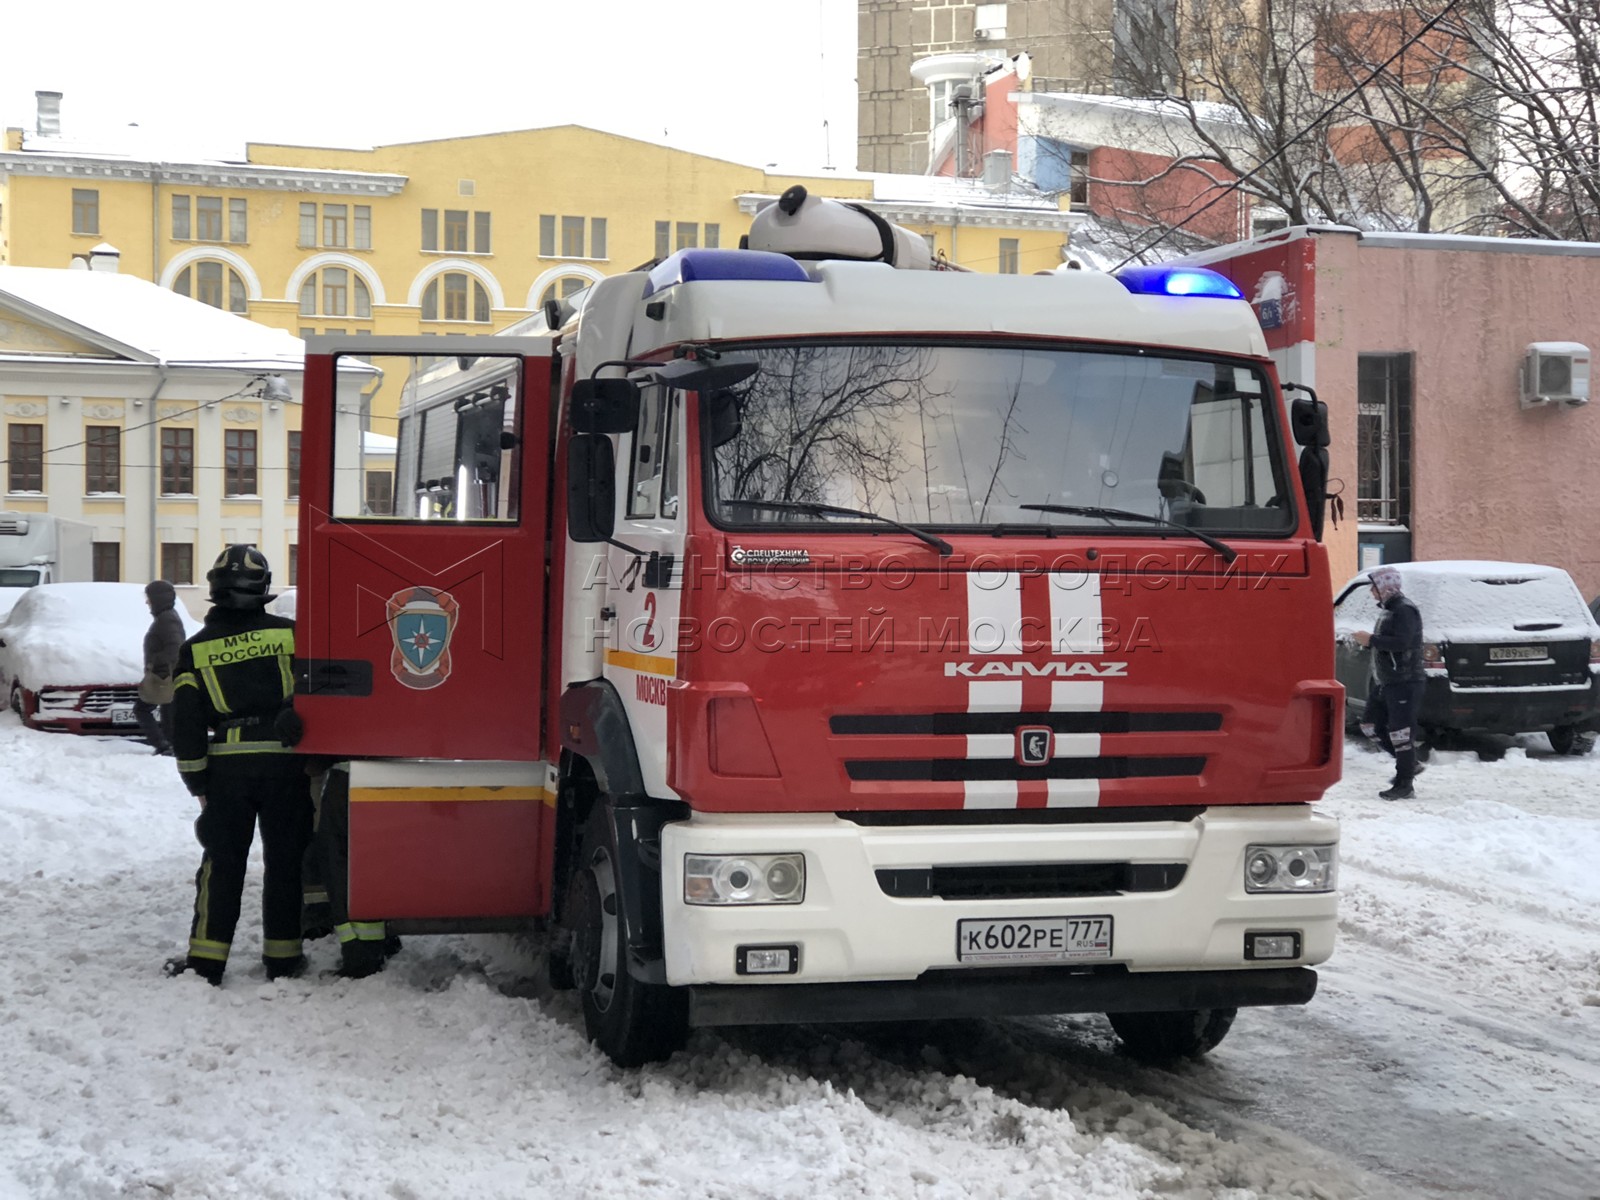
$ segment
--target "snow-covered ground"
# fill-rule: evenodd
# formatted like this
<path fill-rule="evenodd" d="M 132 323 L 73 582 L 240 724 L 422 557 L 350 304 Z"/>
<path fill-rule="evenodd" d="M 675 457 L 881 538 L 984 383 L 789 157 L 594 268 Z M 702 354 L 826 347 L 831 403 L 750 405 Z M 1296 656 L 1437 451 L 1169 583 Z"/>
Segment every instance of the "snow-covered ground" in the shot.
<path fill-rule="evenodd" d="M 1172 1071 L 1134 1067 L 1098 1017 L 916 1027 L 702 1032 L 667 1065 L 621 1072 L 585 1043 L 574 1000 L 539 992 L 536 942 L 491 937 L 411 938 L 385 975 L 353 983 L 322 974 L 268 985 L 251 952 L 258 925 L 259 874 L 249 882 L 236 963 L 224 988 L 160 976 L 159 963 L 184 945 L 198 853 L 190 826 L 195 810 L 166 760 L 138 744 L 26 732 L 8 712 L 0 729 L 0 1198 L 431 1197 L 1095 1197 L 1256 1198 L 1503 1197 L 1591 1200 L 1600 1188 L 1600 756 L 1559 760 L 1529 736 L 1496 763 L 1465 753 L 1437 756 L 1410 804 L 1377 801 L 1388 761 L 1354 744 L 1328 806 L 1343 820 L 1343 939 L 1309 1007 L 1245 1012 L 1210 1058 Z M 316 969 L 332 968 L 336 948 L 328 940 L 311 946 Z"/>

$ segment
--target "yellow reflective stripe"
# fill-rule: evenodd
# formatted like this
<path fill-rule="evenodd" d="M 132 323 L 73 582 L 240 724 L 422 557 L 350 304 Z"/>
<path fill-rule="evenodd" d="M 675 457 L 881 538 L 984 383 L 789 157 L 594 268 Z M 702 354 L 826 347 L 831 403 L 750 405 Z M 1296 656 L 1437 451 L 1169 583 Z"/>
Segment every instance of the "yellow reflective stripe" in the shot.
<path fill-rule="evenodd" d="M 211 859 L 209 853 L 204 856 L 197 886 L 196 923 L 191 942 L 191 946 L 198 942 L 211 946 L 221 946 L 225 944 L 205 941 L 205 935 L 208 931 L 209 907 L 209 889 L 212 867 Z M 225 946 L 223 957 L 227 957 Z"/>
<path fill-rule="evenodd" d="M 326 903 L 330 900 L 327 891 L 319 887 L 304 886 L 303 891 L 303 903 L 310 904 Z"/>
<path fill-rule="evenodd" d="M 228 756 L 258 754 L 282 754 L 295 753 L 292 749 L 284 746 L 277 741 L 246 742 L 231 742 L 213 743 L 208 751 L 211 756 Z"/>
<path fill-rule="evenodd" d="M 237 743 L 241 741 L 241 727 L 235 726 L 229 728 L 225 731 L 224 740 L 225 743 Z"/>
<path fill-rule="evenodd" d="M 294 695 L 294 680 L 292 668 L 292 658 L 287 656 L 279 656 L 280 671 L 283 688 L 283 697 L 286 701 Z M 290 649 L 292 654 L 292 641 Z"/>
<path fill-rule="evenodd" d="M 200 676 L 204 683 L 213 706 L 218 713 L 226 714 L 231 711 L 227 704 L 214 670 L 209 667 L 200 669 Z"/>
<path fill-rule="evenodd" d="M 189 760 L 178 760 L 178 768 L 181 773 L 197 773 L 205 770 L 207 766 L 207 759 L 204 758 Z"/>
<path fill-rule="evenodd" d="M 189 946 L 189 953 L 191 957 L 215 961 L 226 962 L 229 956 L 230 944 L 195 937 L 190 939 Z"/>
<path fill-rule="evenodd" d="M 302 952 L 302 942 L 298 939 L 265 939 L 263 945 L 263 956 L 271 958 L 292 958 L 299 957 Z"/>
<path fill-rule="evenodd" d="M 555 793 L 541 786 L 506 786 L 466 787 L 352 787 L 349 798 L 352 803 L 369 802 L 452 802 L 553 800 Z"/>
<path fill-rule="evenodd" d="M 266 657 L 281 656 L 292 657 L 294 649 L 293 629 L 273 628 L 248 631 L 220 638 L 194 643 L 191 648 L 196 668 L 203 670 Z"/>
<path fill-rule="evenodd" d="M 351 927 L 356 937 L 365 941 L 381 941 L 386 939 L 386 931 L 384 922 L 352 922 Z"/>
<path fill-rule="evenodd" d="M 198 689 L 199 684 L 192 672 L 183 672 L 176 676 L 174 686 L 174 690 L 183 687 L 194 687 Z"/>

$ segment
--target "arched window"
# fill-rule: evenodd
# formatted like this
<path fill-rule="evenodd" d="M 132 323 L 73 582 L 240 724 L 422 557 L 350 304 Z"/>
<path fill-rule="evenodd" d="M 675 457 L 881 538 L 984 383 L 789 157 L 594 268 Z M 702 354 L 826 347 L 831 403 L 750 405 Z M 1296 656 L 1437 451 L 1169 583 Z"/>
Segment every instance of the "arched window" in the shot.
<path fill-rule="evenodd" d="M 593 281 L 587 277 L 575 275 L 561 277 L 551 284 L 542 294 L 540 302 L 541 307 L 553 299 L 566 300 L 576 293 L 592 285 Z"/>
<path fill-rule="evenodd" d="M 470 321 L 487 324 L 491 319 L 488 293 L 481 283 L 462 272 L 448 272 L 429 283 L 423 294 L 421 318 L 426 321 Z M 471 307 L 470 318 L 468 312 L 469 296 Z"/>
<path fill-rule="evenodd" d="M 221 262 L 211 261 L 200 261 L 180 271 L 173 284 L 173 290 L 178 294 L 236 314 L 245 314 L 247 310 L 247 291 L 242 277 L 235 271 Z"/>
<path fill-rule="evenodd" d="M 342 267 L 326 267 L 307 276 L 300 290 L 299 313 L 303 316 L 353 316 L 357 318 L 368 318 L 372 316 L 370 290 L 361 276 Z"/>

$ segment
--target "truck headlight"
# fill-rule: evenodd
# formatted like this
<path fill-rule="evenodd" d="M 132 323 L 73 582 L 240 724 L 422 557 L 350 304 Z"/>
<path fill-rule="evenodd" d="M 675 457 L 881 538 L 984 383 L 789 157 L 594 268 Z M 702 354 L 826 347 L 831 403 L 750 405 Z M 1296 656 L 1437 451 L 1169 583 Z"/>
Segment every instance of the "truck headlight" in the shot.
<path fill-rule="evenodd" d="M 1251 845 L 1247 847 L 1243 871 L 1245 888 L 1248 893 L 1301 892 L 1325 892 L 1334 890 L 1336 879 L 1337 846 L 1275 845 Z"/>
<path fill-rule="evenodd" d="M 695 905 L 742 905 L 797 904 L 803 902 L 805 887 L 805 862 L 803 853 L 756 855 L 685 855 L 684 902 Z"/>

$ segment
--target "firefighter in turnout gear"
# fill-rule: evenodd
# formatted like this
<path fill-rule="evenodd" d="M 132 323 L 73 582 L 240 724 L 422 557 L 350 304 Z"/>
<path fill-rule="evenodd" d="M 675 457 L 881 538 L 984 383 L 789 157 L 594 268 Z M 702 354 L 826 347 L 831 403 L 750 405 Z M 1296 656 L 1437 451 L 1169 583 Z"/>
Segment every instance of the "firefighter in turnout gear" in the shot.
<path fill-rule="evenodd" d="M 262 955 L 268 979 L 298 975 L 305 969 L 301 932 L 302 858 L 312 833 L 313 807 L 302 761 L 291 749 L 302 729 L 292 708 L 294 636 L 293 621 L 266 613 L 271 579 L 267 559 L 251 545 L 229 545 L 207 574 L 212 605 L 201 631 L 183 644 L 176 667 L 174 742 L 181 778 L 201 805 L 194 829 L 205 852 L 196 879 L 196 901 L 187 955 L 167 963 L 169 974 L 190 970 L 219 985 L 228 961 L 239 914 L 248 858 L 256 824 L 260 824 L 264 854 Z"/>

